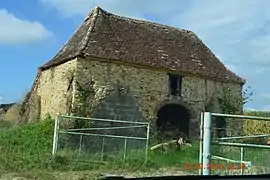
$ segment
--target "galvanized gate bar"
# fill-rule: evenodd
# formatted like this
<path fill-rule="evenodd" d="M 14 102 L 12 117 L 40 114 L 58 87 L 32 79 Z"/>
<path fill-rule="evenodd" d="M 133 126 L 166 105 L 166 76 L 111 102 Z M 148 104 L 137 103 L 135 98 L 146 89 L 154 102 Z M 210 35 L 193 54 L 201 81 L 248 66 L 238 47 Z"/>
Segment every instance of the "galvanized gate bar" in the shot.
<path fill-rule="evenodd" d="M 240 147 L 248 147 L 257 148 L 261 148 L 270 149 L 270 146 L 268 145 L 263 145 L 251 144 L 239 143 L 223 142 L 212 142 L 212 144 L 223 145 L 229 146 Z"/>
<path fill-rule="evenodd" d="M 251 162 L 249 161 L 240 161 L 242 160 L 238 161 L 240 160 L 235 160 L 223 157 L 219 156 L 217 156 L 213 155 L 212 158 L 215 159 L 223 160 L 229 162 L 240 163 L 244 163 L 248 165 L 251 165 Z"/>
<path fill-rule="evenodd" d="M 147 138 L 135 137 L 125 136 L 109 135 L 100 134 L 84 133 L 71 132 L 65 131 L 58 131 L 61 133 L 66 134 L 81 135 L 91 136 L 104 137 L 114 138 L 125 139 L 141 140 L 147 140 Z"/>
<path fill-rule="evenodd" d="M 214 141 L 211 141 L 211 118 L 212 116 L 229 118 L 252 120 L 270 121 L 270 117 L 263 117 L 251 116 L 239 115 L 223 114 L 217 113 L 203 112 L 200 119 L 201 119 L 200 145 L 200 149 L 199 162 L 200 164 L 202 161 L 203 167 L 203 171 L 199 171 L 204 175 L 210 175 L 211 171 L 205 167 L 210 163 L 211 159 L 217 159 L 229 162 L 238 163 L 242 163 L 246 165 L 246 167 L 250 167 L 251 165 L 251 161 L 245 161 L 244 158 L 244 149 L 245 147 L 252 148 L 257 148 L 270 149 L 270 145 L 248 144 L 244 143 L 226 142 L 223 141 L 227 140 L 235 140 L 247 138 L 261 138 L 270 137 L 270 134 L 250 135 L 234 137 L 215 138 Z M 241 152 L 240 155 L 239 160 L 235 160 L 219 156 L 212 155 L 212 158 L 211 155 L 210 145 L 212 144 L 228 146 L 240 147 Z M 244 172 L 242 168 L 241 171 L 242 176 Z M 200 158 L 202 157 L 203 159 Z"/>
<path fill-rule="evenodd" d="M 242 119 L 257 120 L 259 120 L 270 121 L 270 118 L 264 117 L 251 116 L 239 115 L 224 114 L 216 113 L 211 113 L 212 116 L 221 117 L 235 118 Z"/>
<path fill-rule="evenodd" d="M 147 127 L 147 125 L 140 125 L 136 126 L 128 126 L 116 127 L 118 126 L 113 127 L 109 127 L 95 128 L 88 128 L 72 129 L 71 129 L 66 130 L 70 132 L 73 131 L 77 131 L 92 130 L 112 130 L 123 129 L 134 128 Z"/>
<path fill-rule="evenodd" d="M 212 140 L 230 140 L 237 139 L 252 138 L 266 137 L 270 137 L 270 134 L 262 134 L 260 135 L 255 135 L 245 136 L 231 137 L 219 138 L 215 138 Z"/>
<path fill-rule="evenodd" d="M 83 136 L 103 137 L 102 138 L 101 157 L 100 157 L 102 162 L 104 162 L 104 151 L 105 139 L 108 138 L 113 138 L 120 139 L 124 140 L 124 148 L 120 150 L 122 151 L 123 150 L 125 154 L 124 156 L 124 160 L 126 160 L 127 154 L 127 148 L 128 140 L 140 140 L 145 142 L 145 164 L 147 161 L 148 152 L 150 133 L 150 122 L 126 121 L 121 120 L 105 119 L 93 118 L 73 116 L 71 115 L 59 115 L 56 120 L 55 122 L 54 133 L 54 137 L 52 153 L 53 154 L 57 153 L 58 149 L 57 150 L 58 144 L 58 135 L 63 134 L 79 135 L 81 140 L 75 143 L 79 143 L 79 146 L 78 151 L 82 153 L 90 153 L 88 152 L 81 152 L 83 148 L 82 143 L 84 140 Z M 141 136 L 143 137 L 137 137 L 136 138 L 137 134 L 133 136 L 129 134 L 130 135 L 120 135 L 106 134 L 95 132 L 96 133 L 86 132 L 81 132 L 79 131 L 86 130 L 116 130 L 129 129 L 131 128 L 145 128 L 146 132 L 147 133 Z M 65 124 L 65 120 L 69 121 L 70 120 L 85 120 L 90 121 L 86 124 L 90 127 L 80 128 L 81 129 L 73 128 L 69 129 L 65 127 L 59 126 L 59 123 L 64 122 Z M 91 124 L 95 122 L 93 121 L 109 122 L 107 126 L 109 127 L 91 127 Z M 112 126 L 111 122 L 112 123 L 121 123 L 124 125 L 122 126 Z M 63 128 L 62 130 L 59 128 Z M 60 137 L 63 138 L 63 136 Z M 62 145 L 61 148 L 63 148 Z M 93 160 L 90 161 L 93 162 Z M 91 123 L 92 120 L 93 122 Z"/>
<path fill-rule="evenodd" d="M 122 123 L 131 124 L 135 124 L 148 125 L 148 123 L 142 122 L 127 121 L 117 120 L 112 120 L 114 121 L 107 119 L 91 118 L 84 117 L 70 116 L 65 115 L 61 115 L 61 117 L 66 118 L 78 119 L 83 120 L 91 120 L 98 121 L 109 122 Z"/>

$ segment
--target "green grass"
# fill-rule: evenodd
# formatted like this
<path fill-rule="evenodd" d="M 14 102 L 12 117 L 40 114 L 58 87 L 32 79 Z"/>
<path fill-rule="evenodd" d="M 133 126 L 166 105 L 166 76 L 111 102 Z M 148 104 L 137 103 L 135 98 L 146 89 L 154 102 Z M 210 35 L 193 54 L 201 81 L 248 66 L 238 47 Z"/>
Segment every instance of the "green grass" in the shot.
<path fill-rule="evenodd" d="M 8 129 L 2 130 L 0 132 L 0 170 L 24 170 L 36 168 L 46 168 L 50 160 L 51 149 L 52 141 L 53 128 L 52 124 L 53 124 L 52 120 L 46 120 L 40 123 L 33 123 L 29 124 L 19 127 L 9 127 Z"/>
<path fill-rule="evenodd" d="M 252 162 L 252 166 L 263 166 L 268 167 L 270 163 L 270 151 L 269 149 L 255 148 L 244 148 L 244 153 L 243 160 L 246 161 L 250 161 Z M 212 148 L 212 155 L 220 156 L 226 158 L 240 161 L 241 159 L 241 155 L 240 148 L 238 147 L 221 146 L 213 145 Z M 233 163 L 229 162 L 218 160 L 212 160 L 213 163 L 221 163 L 226 165 L 227 164 L 231 164 Z"/>
<path fill-rule="evenodd" d="M 53 133 L 53 120 L 49 119 L 36 123 L 32 123 L 21 126 L 12 126 L 8 123 L 0 122 L 0 174 L 4 174 L 10 172 L 14 172 L 23 173 L 25 177 L 28 176 L 35 178 L 38 172 L 49 178 L 51 176 L 46 172 L 57 172 L 95 170 L 95 171 L 104 170 L 123 170 L 134 171 L 138 170 L 143 171 L 147 171 L 151 168 L 157 169 L 167 167 L 177 167 L 184 170 L 184 164 L 194 164 L 198 163 L 199 147 L 199 142 L 193 142 L 191 147 L 183 147 L 179 150 L 174 149 L 164 152 L 148 152 L 148 163 L 144 165 L 144 150 L 139 151 L 131 150 L 127 152 L 127 157 L 126 162 L 123 162 L 123 152 L 114 154 L 110 159 L 111 163 L 91 163 L 91 160 L 95 159 L 99 160 L 100 154 L 93 155 L 85 153 L 80 157 L 72 156 L 70 151 L 59 151 L 57 155 L 53 157 L 51 157 Z M 266 165 L 270 163 L 269 150 L 253 149 L 248 149 L 246 152 L 245 159 L 255 162 L 255 165 Z M 228 149 L 220 146 L 213 146 L 212 150 L 212 154 L 234 159 L 240 159 L 240 154 L 239 149 L 233 148 Z M 108 154 L 104 154 L 104 156 L 109 156 Z M 35 172 L 30 174 L 26 172 Z"/>
<path fill-rule="evenodd" d="M 184 168 L 184 164 L 193 164 L 198 163 L 199 145 L 196 141 L 192 147 L 183 147 L 179 150 L 174 149 L 164 152 L 158 152 L 148 151 L 148 160 L 145 164 L 145 150 L 131 150 L 127 151 L 126 155 L 126 159 L 124 162 L 123 152 L 112 152 L 104 153 L 104 157 L 105 162 L 101 160 L 101 153 L 89 154 L 83 152 L 79 155 L 73 151 L 67 150 L 59 150 L 55 160 L 65 162 L 60 164 L 65 164 L 72 168 L 76 168 L 76 170 L 83 170 L 91 168 L 100 169 L 120 169 L 124 168 L 132 170 L 136 169 L 143 170 L 141 171 L 149 169 L 149 167 L 154 168 L 160 168 L 173 166 L 174 167 Z M 88 163 L 90 162 L 97 162 L 95 163 Z M 78 166 L 74 166 L 75 163 Z M 84 166 L 80 165 L 84 164 Z"/>
<path fill-rule="evenodd" d="M 77 161 L 65 152 L 61 154 L 61 152 L 56 156 L 53 159 L 51 155 L 53 134 L 53 120 L 49 119 L 37 123 L 32 123 L 21 126 L 13 127 L 8 126 L 5 130 L 0 131 L 0 171 L 10 171 L 21 172 L 29 170 L 42 170 L 42 169 L 66 171 L 67 170 L 73 170 L 78 171 L 78 170 L 101 169 L 115 169 L 119 168 L 136 169 L 146 169 L 150 167 L 181 166 L 185 163 L 196 163 L 198 156 L 198 143 L 193 147 L 184 147 L 179 151 L 174 150 L 164 153 L 154 153 L 149 151 L 148 164 L 144 164 L 144 150 L 140 151 L 131 151 L 127 152 L 127 159 L 125 163 L 120 158 L 124 154 L 116 154 L 111 159 L 111 163 L 89 163 L 88 159 L 92 159 L 86 153 L 83 159 L 88 161 Z M 7 126 L 2 123 L 2 127 Z"/>
<path fill-rule="evenodd" d="M 11 127 L 11 123 L 6 121 L 4 121 L 0 119 L 0 132 L 8 129 Z"/>
<path fill-rule="evenodd" d="M 162 166 L 167 165 L 176 166 L 174 165 L 181 166 L 182 166 L 187 163 L 193 164 L 198 163 L 199 151 L 199 144 L 198 142 L 194 142 L 193 145 L 193 147 L 182 147 L 181 150 L 173 150 L 163 153 L 165 154 L 160 153 L 156 153 L 150 152 L 149 155 L 149 161 L 153 163 L 153 165 Z"/>

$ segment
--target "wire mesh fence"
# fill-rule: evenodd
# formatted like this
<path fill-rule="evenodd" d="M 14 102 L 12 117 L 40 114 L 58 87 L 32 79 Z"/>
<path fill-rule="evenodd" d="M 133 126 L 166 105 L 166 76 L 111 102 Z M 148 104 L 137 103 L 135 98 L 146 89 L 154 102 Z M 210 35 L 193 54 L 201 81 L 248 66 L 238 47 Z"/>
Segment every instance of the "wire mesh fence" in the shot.
<path fill-rule="evenodd" d="M 209 125 L 209 144 L 205 138 L 203 141 L 203 146 L 210 144 L 209 151 L 209 160 L 207 164 L 201 159 L 199 160 L 203 163 L 202 170 L 208 169 L 211 174 L 226 175 L 262 174 L 270 174 L 270 145 L 267 143 L 270 137 L 270 118 L 250 116 L 231 115 L 212 113 L 205 113 L 202 116 L 202 123 L 201 127 L 204 127 L 203 133 L 207 133 L 205 130 L 205 124 Z M 207 147 L 203 147 L 201 150 L 202 154 L 206 159 Z"/>
<path fill-rule="evenodd" d="M 55 122 L 53 154 L 58 154 L 68 156 L 77 160 L 91 162 L 115 162 L 142 161 L 147 162 L 147 153 L 149 138 L 149 123 L 105 119 L 89 118 L 70 116 L 59 116 Z"/>

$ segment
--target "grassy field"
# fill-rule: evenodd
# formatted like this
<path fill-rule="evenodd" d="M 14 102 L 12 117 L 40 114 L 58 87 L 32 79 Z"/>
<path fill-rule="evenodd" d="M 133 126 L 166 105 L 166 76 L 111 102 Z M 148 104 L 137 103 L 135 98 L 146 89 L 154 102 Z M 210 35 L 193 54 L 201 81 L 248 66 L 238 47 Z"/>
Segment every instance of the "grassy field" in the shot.
<path fill-rule="evenodd" d="M 199 142 L 192 142 L 193 147 L 184 147 L 179 150 L 171 150 L 164 153 L 156 152 L 156 153 L 149 151 L 148 163 L 144 165 L 142 156 L 143 150 L 139 153 L 127 152 L 133 157 L 124 163 L 118 155 L 115 155 L 113 163 L 89 163 L 89 161 L 79 161 L 72 158 L 64 152 L 61 153 L 53 157 L 51 156 L 53 133 L 53 120 L 48 119 L 37 123 L 31 123 L 21 126 L 13 126 L 6 122 L 0 122 L 0 179 L 12 179 L 12 177 L 23 177 L 27 179 L 42 179 L 46 180 L 55 179 L 94 179 L 104 173 L 111 173 L 124 175 L 137 174 L 158 174 L 162 175 L 169 174 L 193 174 L 199 171 L 195 168 L 189 168 L 184 165 L 189 164 L 189 165 L 198 163 L 199 147 Z M 253 149 L 246 149 L 245 160 L 252 161 L 254 166 L 267 166 L 270 162 L 269 150 Z M 240 160 L 240 152 L 239 148 L 231 148 L 227 147 L 213 146 L 212 153 L 219 156 Z M 91 159 L 88 154 L 82 158 L 87 160 Z M 222 163 L 219 161 L 212 161 L 216 163 Z"/>
<path fill-rule="evenodd" d="M 117 171 L 134 172 L 138 171 L 142 172 L 151 171 L 151 169 L 156 169 L 169 167 L 174 168 L 183 169 L 183 163 L 197 163 L 198 155 L 198 142 L 192 147 L 183 147 L 180 151 L 172 150 L 165 153 L 157 153 L 149 152 L 148 164 L 143 163 L 144 159 L 136 156 L 133 152 L 133 158 L 124 163 L 117 156 L 114 158 L 119 160 L 112 163 L 91 163 L 83 161 L 75 161 L 71 156 L 67 156 L 65 153 L 59 154 L 54 157 L 51 157 L 53 133 L 53 120 L 48 119 L 38 123 L 32 123 L 21 126 L 11 126 L 7 123 L 1 123 L 0 138 L 0 174 L 4 175 L 5 174 L 14 173 L 24 177 L 35 179 L 37 175 L 39 179 L 48 179 L 48 177 L 55 177 L 51 174 L 60 174 L 64 172 L 70 172 L 77 173 L 83 171 L 89 171 L 97 173 L 113 172 Z M 84 159 L 91 159 L 91 157 L 84 157 Z"/>

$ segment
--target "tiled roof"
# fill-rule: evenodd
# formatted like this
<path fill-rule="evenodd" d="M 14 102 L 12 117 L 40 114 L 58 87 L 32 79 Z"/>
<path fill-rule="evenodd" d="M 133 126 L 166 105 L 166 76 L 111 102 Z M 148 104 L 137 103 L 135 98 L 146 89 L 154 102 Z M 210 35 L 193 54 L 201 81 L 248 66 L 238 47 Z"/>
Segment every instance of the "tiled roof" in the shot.
<path fill-rule="evenodd" d="M 104 58 L 113 61 L 115 60 L 150 67 L 154 67 L 167 70 L 186 73 L 200 76 L 204 78 L 208 78 L 226 82 L 234 82 L 244 84 L 245 80 L 238 76 L 228 69 L 225 66 L 197 36 L 191 31 L 150 22 L 123 17 L 110 13 L 96 6 L 86 18 L 80 27 L 76 31 L 69 40 L 55 57 L 41 67 L 41 69 L 46 69 L 68 61 L 77 56 L 90 56 L 100 58 Z"/>

